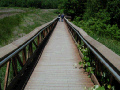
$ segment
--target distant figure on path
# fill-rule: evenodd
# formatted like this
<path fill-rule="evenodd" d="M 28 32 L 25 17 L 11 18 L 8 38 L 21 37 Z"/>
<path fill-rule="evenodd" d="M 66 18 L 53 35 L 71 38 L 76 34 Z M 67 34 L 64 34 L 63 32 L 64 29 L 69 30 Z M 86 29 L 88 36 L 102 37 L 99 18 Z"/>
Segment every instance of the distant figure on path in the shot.
<path fill-rule="evenodd" d="M 59 13 L 58 18 L 60 22 L 60 17 L 61 15 Z"/>
<path fill-rule="evenodd" d="M 62 14 L 61 16 L 61 20 L 63 23 L 64 15 L 65 14 Z"/>

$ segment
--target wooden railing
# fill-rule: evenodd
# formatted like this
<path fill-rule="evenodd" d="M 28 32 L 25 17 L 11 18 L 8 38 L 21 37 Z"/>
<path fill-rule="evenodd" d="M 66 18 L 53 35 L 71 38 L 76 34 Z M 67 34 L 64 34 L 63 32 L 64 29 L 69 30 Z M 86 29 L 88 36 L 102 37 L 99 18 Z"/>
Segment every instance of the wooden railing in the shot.
<path fill-rule="evenodd" d="M 112 51 L 102 44 L 95 40 L 91 37 L 84 31 L 83 30 L 72 23 L 70 22 L 65 18 L 65 21 L 69 30 L 69 31 L 73 38 L 75 42 L 78 47 L 78 49 L 82 58 L 87 60 L 83 62 L 90 65 L 85 65 L 84 69 L 89 72 L 87 73 L 90 74 L 91 77 L 94 83 L 98 85 L 105 86 L 105 88 L 109 88 L 113 86 L 114 86 L 116 90 L 119 90 L 120 89 L 119 84 L 120 86 L 120 56 L 117 55 Z M 87 50 L 87 55 L 85 56 L 82 54 L 80 49 L 84 49 Z M 87 70 L 88 67 L 90 67 L 94 68 L 92 74 L 90 71 L 92 70 Z M 108 86 L 108 87 L 106 86 L 107 84 Z M 89 62 L 91 63 L 86 63 Z M 97 81 L 96 79 L 97 77 Z"/>
<path fill-rule="evenodd" d="M 40 55 L 48 40 L 53 30 L 57 23 L 58 19 L 56 17 L 56 19 L 37 28 L 25 36 L 13 42 L 12 43 L 1 48 L 0 49 L 0 89 L 9 90 L 14 90 L 24 89 L 25 84 L 29 78 L 29 77 L 32 72 L 32 71 L 36 64 Z M 17 89 L 16 88 L 17 86 Z"/>

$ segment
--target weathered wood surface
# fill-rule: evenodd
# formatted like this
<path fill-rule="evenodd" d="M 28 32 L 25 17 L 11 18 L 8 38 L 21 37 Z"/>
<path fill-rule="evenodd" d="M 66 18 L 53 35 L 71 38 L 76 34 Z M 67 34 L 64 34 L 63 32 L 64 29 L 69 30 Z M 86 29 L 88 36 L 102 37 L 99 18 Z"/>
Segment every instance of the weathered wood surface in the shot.
<path fill-rule="evenodd" d="M 79 69 L 80 66 L 78 64 L 81 59 L 78 52 L 77 48 L 74 43 L 74 42 L 71 37 L 64 23 L 63 22 L 59 22 L 56 27 L 48 43 L 45 48 L 39 61 L 30 78 L 25 88 L 25 90 L 61 90 L 84 90 L 85 87 L 92 87 L 93 85 L 92 81 L 91 80 L 84 71 L 84 69 Z M 75 68 L 76 65 L 74 64 L 77 64 L 77 68 Z"/>
<path fill-rule="evenodd" d="M 96 52 L 99 52 L 102 56 L 106 58 L 111 65 L 115 67 L 115 69 L 117 69 L 120 73 L 120 56 L 116 54 L 111 50 L 104 45 L 99 42 L 91 37 L 82 29 L 78 27 L 72 23 L 68 21 L 76 30 L 78 30 L 85 40 L 92 46 L 98 51 Z"/>

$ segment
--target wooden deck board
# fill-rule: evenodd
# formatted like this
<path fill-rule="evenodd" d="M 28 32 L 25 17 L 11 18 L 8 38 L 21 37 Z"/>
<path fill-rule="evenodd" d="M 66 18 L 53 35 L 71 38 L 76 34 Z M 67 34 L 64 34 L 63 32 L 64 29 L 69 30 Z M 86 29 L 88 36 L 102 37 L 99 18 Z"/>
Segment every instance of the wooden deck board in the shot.
<path fill-rule="evenodd" d="M 38 63 L 27 84 L 25 88 L 25 90 L 61 90 L 84 90 L 85 87 L 92 87 L 93 85 L 92 81 L 91 80 L 84 71 L 84 69 L 79 69 L 80 66 L 78 65 L 77 64 L 77 68 L 74 67 L 75 62 L 76 63 L 78 64 L 79 62 L 81 59 L 78 52 L 77 48 L 74 43 L 74 42 L 71 37 L 64 23 L 62 22 L 58 22 L 58 23 L 49 41 L 46 46 Z"/>

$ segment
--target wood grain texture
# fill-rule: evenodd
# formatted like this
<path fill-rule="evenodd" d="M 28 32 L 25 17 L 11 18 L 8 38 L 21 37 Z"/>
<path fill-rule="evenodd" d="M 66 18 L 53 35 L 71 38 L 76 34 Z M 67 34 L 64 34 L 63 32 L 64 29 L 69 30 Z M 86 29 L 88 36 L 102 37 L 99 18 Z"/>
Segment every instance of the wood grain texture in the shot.
<path fill-rule="evenodd" d="M 45 48 L 39 61 L 30 78 L 25 88 L 25 90 L 61 90 L 84 90 L 85 87 L 91 87 L 94 85 L 91 80 L 84 71 L 84 69 L 79 69 L 80 66 L 78 64 L 81 59 L 79 55 L 79 53 L 76 46 L 75 46 L 74 42 L 71 37 L 64 23 L 63 22 L 59 22 L 56 27 L 48 43 Z M 77 64 L 77 68 L 75 68 L 74 64 Z"/>

